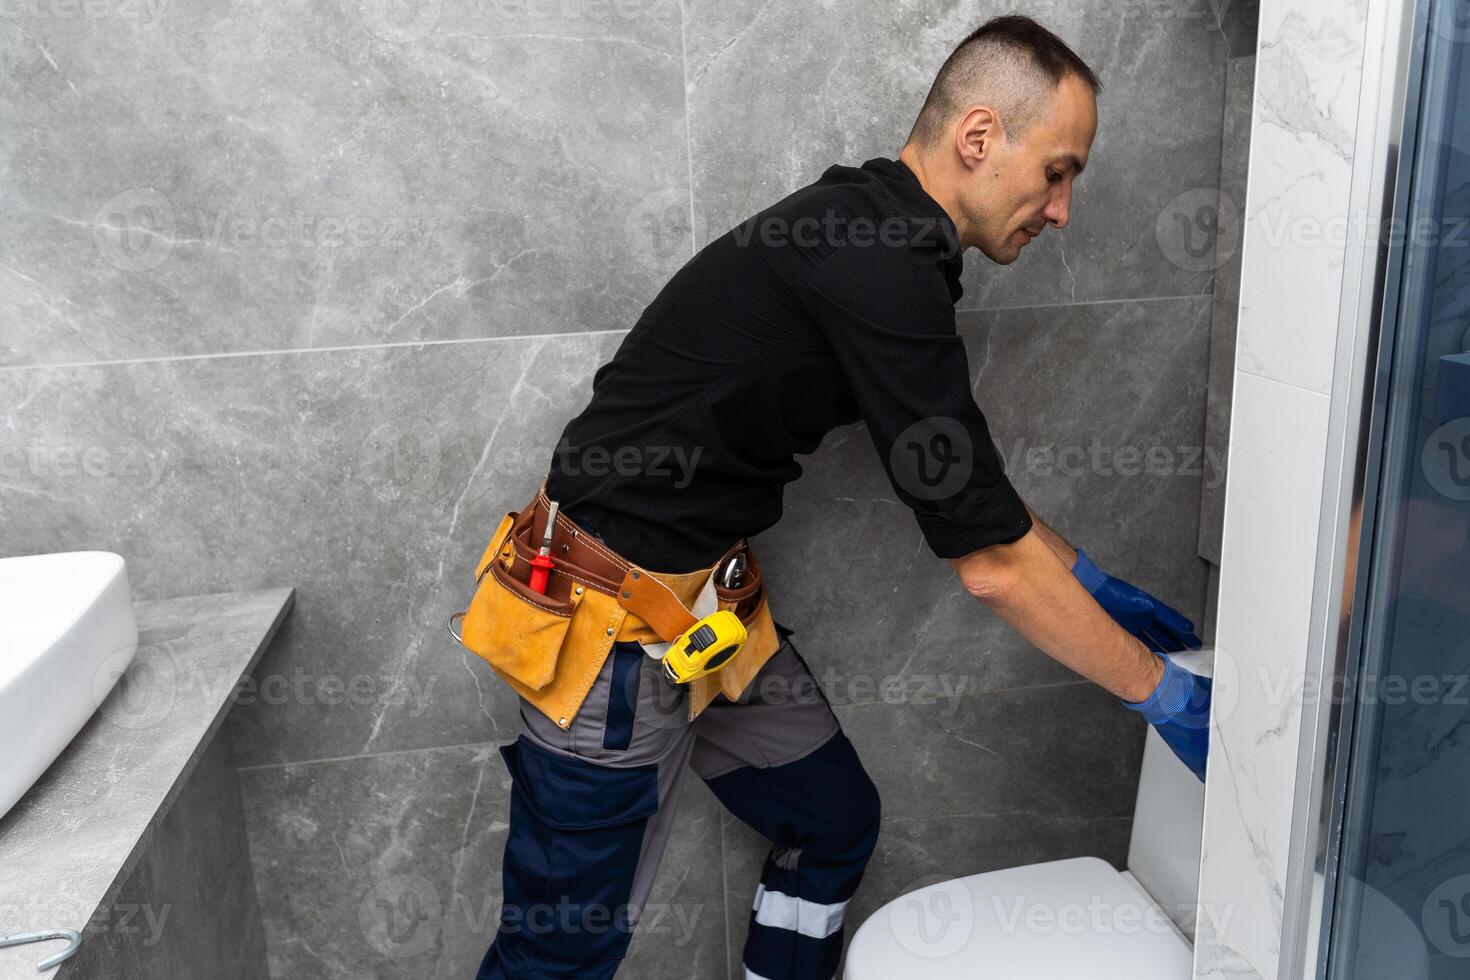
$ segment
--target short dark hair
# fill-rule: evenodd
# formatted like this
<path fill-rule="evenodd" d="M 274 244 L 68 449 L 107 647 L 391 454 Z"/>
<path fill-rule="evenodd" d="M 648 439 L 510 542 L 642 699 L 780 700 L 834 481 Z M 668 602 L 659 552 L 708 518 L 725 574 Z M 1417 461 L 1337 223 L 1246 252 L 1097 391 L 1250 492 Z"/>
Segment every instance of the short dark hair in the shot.
<path fill-rule="evenodd" d="M 946 126 L 959 111 L 977 101 L 985 101 L 1001 111 L 1007 134 L 1018 139 L 1040 115 L 1064 77 L 1075 76 L 1088 85 L 1095 96 L 1103 86 L 1093 71 L 1063 40 L 1029 17 L 1011 14 L 989 20 L 958 45 L 939 70 L 910 135 L 909 142 L 931 147 L 943 137 Z"/>

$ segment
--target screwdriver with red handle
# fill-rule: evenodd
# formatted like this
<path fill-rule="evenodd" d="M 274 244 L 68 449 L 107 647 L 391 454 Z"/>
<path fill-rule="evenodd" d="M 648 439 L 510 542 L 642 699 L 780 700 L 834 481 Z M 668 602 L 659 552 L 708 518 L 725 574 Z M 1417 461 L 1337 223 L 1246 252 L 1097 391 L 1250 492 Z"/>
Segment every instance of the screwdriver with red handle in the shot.
<path fill-rule="evenodd" d="M 556 501 L 550 501 L 542 543 L 537 555 L 532 559 L 529 583 L 529 587 L 537 593 L 545 594 L 549 583 L 549 575 L 554 566 L 551 556 L 551 546 L 555 520 L 560 506 Z"/>

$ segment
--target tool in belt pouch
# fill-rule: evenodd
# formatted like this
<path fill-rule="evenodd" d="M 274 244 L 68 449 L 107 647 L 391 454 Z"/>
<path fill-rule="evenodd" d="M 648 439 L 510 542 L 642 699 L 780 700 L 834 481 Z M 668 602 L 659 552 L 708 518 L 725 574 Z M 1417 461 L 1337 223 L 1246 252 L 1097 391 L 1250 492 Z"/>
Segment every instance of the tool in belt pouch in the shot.
<path fill-rule="evenodd" d="M 651 572 L 629 563 L 561 513 L 554 520 L 551 553 L 554 563 L 545 595 L 529 588 L 531 564 L 543 536 L 549 504 L 543 486 L 527 507 L 504 515 L 476 567 L 477 588 L 467 611 L 450 616 L 450 631 L 460 643 L 488 662 L 499 676 L 561 728 L 568 728 L 592 687 L 615 640 L 638 641 L 652 652 L 667 647 L 663 666 L 670 679 L 679 678 L 689 693 L 688 719 L 694 719 L 719 692 L 734 702 L 779 645 L 757 561 L 742 541 L 710 568 L 683 574 Z M 718 617 L 698 619 L 690 610 L 715 573 L 732 558 L 745 563 L 738 587 L 714 583 Z"/>

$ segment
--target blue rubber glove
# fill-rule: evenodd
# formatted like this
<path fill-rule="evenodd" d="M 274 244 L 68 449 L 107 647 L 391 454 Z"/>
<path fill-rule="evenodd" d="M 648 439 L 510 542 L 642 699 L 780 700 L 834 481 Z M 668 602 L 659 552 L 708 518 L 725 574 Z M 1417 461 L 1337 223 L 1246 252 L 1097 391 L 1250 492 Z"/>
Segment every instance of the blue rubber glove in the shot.
<path fill-rule="evenodd" d="M 1212 678 L 1193 674 L 1167 657 L 1161 657 L 1165 665 L 1164 675 L 1153 693 L 1143 702 L 1122 701 L 1126 707 L 1139 713 L 1156 729 L 1173 752 L 1200 780 L 1204 782 L 1208 747 L 1208 728 L 1212 696 Z"/>
<path fill-rule="evenodd" d="M 1194 631 L 1194 624 L 1176 610 L 1128 582 L 1109 576 L 1101 570 L 1079 548 L 1077 559 L 1072 569 L 1074 575 L 1103 608 L 1120 626 L 1139 639 L 1155 653 L 1167 653 L 1200 647 L 1201 641 Z"/>

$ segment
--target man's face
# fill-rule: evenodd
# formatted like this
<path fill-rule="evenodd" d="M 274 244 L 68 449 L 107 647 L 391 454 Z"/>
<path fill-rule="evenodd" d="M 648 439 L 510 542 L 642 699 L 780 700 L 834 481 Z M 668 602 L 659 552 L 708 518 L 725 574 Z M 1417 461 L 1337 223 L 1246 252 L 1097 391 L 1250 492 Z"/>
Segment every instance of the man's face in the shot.
<path fill-rule="evenodd" d="M 1062 228 L 1068 224 L 1073 181 L 1086 162 L 1097 127 L 1096 103 L 1089 86 L 1074 76 L 1067 76 L 1055 91 L 1050 108 L 1019 139 L 1001 138 L 967 182 L 966 202 L 973 224 L 977 247 L 996 264 L 1014 263 L 1023 248 L 1049 224 Z"/>

